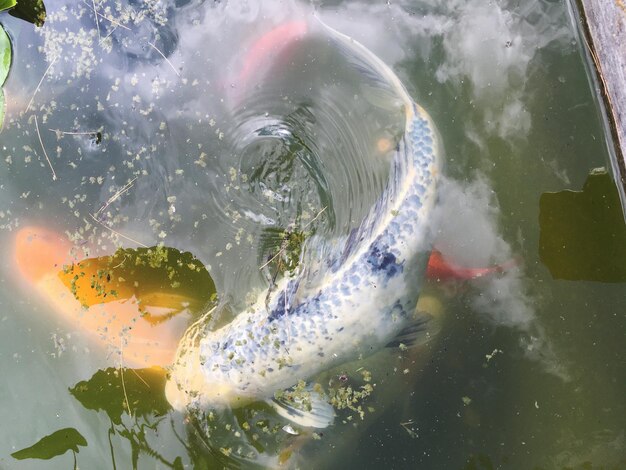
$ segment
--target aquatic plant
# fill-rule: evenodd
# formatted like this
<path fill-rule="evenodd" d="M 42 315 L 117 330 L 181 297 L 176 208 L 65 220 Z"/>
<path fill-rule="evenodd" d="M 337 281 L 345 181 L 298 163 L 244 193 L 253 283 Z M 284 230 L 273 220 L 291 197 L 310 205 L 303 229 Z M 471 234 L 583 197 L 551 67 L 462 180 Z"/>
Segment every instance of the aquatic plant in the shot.
<path fill-rule="evenodd" d="M 77 468 L 77 464 L 76 455 L 79 451 L 79 446 L 87 446 L 87 441 L 75 428 L 64 428 L 56 431 L 49 435 L 45 436 L 31 446 L 12 453 L 11 456 L 17 460 L 33 459 L 48 460 L 54 457 L 65 454 L 68 450 L 72 451 L 74 463 L 74 468 Z"/>
<path fill-rule="evenodd" d="M 2 87 L 8 75 L 12 59 L 10 38 L 0 23 L 0 131 L 2 130 L 4 118 L 6 104 L 5 102 L 4 91 Z"/>
<path fill-rule="evenodd" d="M 2 11 L 15 7 L 17 3 L 16 0 L 3 0 L 1 1 L 0 2 L 0 11 Z"/>

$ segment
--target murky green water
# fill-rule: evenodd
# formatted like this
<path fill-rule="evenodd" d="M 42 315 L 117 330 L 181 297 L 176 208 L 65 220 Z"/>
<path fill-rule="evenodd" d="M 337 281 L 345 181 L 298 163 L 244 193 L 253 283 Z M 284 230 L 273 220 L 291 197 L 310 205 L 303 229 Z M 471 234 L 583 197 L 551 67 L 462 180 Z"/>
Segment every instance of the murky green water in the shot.
<path fill-rule="evenodd" d="M 620 271 L 604 269 L 611 259 L 604 245 L 623 236 L 623 220 L 608 179 L 585 206 L 546 193 L 582 189 L 592 168 L 611 166 L 594 92 L 589 85 L 574 21 L 565 2 L 408 1 L 400 2 L 314 2 L 314 6 L 279 2 L 48 2 L 46 24 L 40 29 L 2 13 L 0 20 L 13 41 L 13 64 L 5 89 L 7 113 L 1 135 L 0 223 L 3 252 L 0 298 L 0 362 L 5 384 L 0 390 L 0 468 L 73 468 L 72 450 L 44 461 L 10 456 L 59 430 L 74 428 L 51 438 L 61 451 L 80 444 L 76 459 L 79 468 L 216 468 L 253 465 L 236 455 L 252 452 L 260 465 L 281 454 L 286 467 L 319 468 L 612 469 L 625 467 L 624 344 L 626 293 Z M 42 226 L 65 235 L 77 249 L 78 259 L 112 254 L 117 247 L 166 246 L 193 253 L 214 279 L 220 302 L 215 324 L 246 307 L 280 270 L 290 269 L 289 250 L 280 251 L 285 232 L 334 240 L 355 227 L 384 188 L 391 150 L 402 132 L 402 117 L 388 89 L 353 71 L 345 54 L 332 48 L 320 33 L 299 38 L 297 22 L 316 23 L 313 12 L 329 25 L 363 43 L 394 69 L 410 93 L 433 117 L 445 148 L 446 174 L 432 222 L 436 248 L 454 264 L 478 268 L 501 263 L 506 269 L 479 279 L 444 282 L 431 279 L 423 291 L 431 312 L 440 317 L 440 329 L 430 342 L 414 350 L 389 350 L 330 372 L 317 380 L 358 388 L 367 383 L 376 384 L 373 394 L 359 402 L 365 414 L 343 409 L 332 427 L 315 433 L 293 426 L 300 435 L 294 438 L 267 406 L 257 405 L 200 419 L 171 411 L 162 394 L 163 373 L 119 368 L 125 342 L 104 324 L 95 336 L 62 316 L 63 302 L 53 303 L 40 284 L 22 279 L 14 256 L 16 232 L 27 226 Z M 270 30 L 291 23 L 290 45 L 273 54 L 257 44 Z M 544 248 L 576 243 L 578 231 L 587 235 L 578 252 Z M 159 299 L 180 291 L 166 283 Z M 128 349 L 124 366 L 136 367 Z M 363 370 L 371 372 L 372 382 L 364 382 Z M 280 257 L 259 270 L 277 252 Z"/>

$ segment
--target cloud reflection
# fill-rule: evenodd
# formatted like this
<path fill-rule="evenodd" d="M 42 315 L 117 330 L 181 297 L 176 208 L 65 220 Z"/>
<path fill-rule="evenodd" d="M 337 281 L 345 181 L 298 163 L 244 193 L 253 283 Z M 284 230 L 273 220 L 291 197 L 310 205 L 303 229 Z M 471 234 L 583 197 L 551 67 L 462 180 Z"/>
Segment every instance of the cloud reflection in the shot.
<path fill-rule="evenodd" d="M 219 178 L 227 175 L 230 165 L 219 138 L 227 129 L 233 90 L 241 89 L 236 75 L 245 57 L 244 45 L 275 24 L 316 14 L 330 25 L 364 43 L 397 71 L 410 90 L 418 86 L 404 69 L 405 61 L 418 62 L 432 68 L 432 76 L 440 85 L 452 88 L 451 96 L 468 90 L 474 111 L 462 125 L 466 138 L 482 147 L 492 135 L 510 141 L 525 138 L 533 125 L 526 82 L 532 71 L 538 51 L 552 45 L 567 46 L 572 41 L 567 21 L 557 4 L 539 0 L 513 8 L 513 2 L 492 3 L 485 0 L 413 2 L 404 1 L 381 4 L 342 2 L 332 7 L 273 1 L 190 2 L 172 15 L 174 2 L 149 2 L 153 7 L 137 11 L 125 4 L 102 7 L 98 33 L 88 4 L 78 4 L 79 21 L 69 20 L 66 10 L 52 11 L 40 32 L 43 52 L 51 69 L 34 104 L 40 106 L 54 97 L 67 109 L 88 109 L 100 124 L 105 119 L 111 138 L 110 150 L 115 148 L 121 156 L 114 173 L 95 166 L 94 173 L 102 172 L 107 177 L 100 199 L 107 199 L 112 183 L 139 175 L 134 192 L 136 198 L 123 207 L 126 229 L 145 231 L 144 222 L 132 222 L 152 218 L 156 241 L 162 232 L 173 245 L 189 242 L 188 234 L 182 233 L 173 241 L 178 221 L 207 219 L 207 198 L 197 190 L 199 180 L 206 194 L 223 194 L 225 186 Z M 499 229 L 499 208 L 487 177 L 479 175 L 472 182 L 445 181 L 442 186 L 440 207 L 436 215 L 438 248 L 457 262 L 478 266 L 507 261 L 515 254 Z M 473 281 L 477 287 L 472 306 L 496 324 L 517 328 L 536 338 L 529 353 L 540 350 L 549 357 L 550 345 L 538 323 L 532 296 L 520 266 L 496 278 Z M 216 239 L 214 230 L 197 228 L 197 240 Z M 86 93 L 78 97 L 58 92 L 84 85 Z M 176 213 L 163 216 L 164 201 L 176 201 Z M 70 129 L 73 122 L 57 123 L 52 106 L 47 114 L 55 126 Z M 208 204 L 220 208 L 227 205 L 216 196 Z M 67 141 L 66 154 L 77 154 Z M 85 209 L 100 206 L 88 200 Z M 238 279 L 229 280 L 235 292 Z M 417 96 L 429 90 L 418 90 Z"/>
<path fill-rule="evenodd" d="M 375 5 L 360 3 L 341 4 L 331 13 L 322 14 L 325 21 L 362 42 L 390 63 L 397 64 L 417 53 L 427 66 L 436 64 L 435 77 L 441 84 L 450 85 L 459 93 L 469 86 L 471 90 L 473 109 L 480 120 L 466 123 L 468 133 L 474 132 L 473 127 L 478 125 L 481 140 L 492 134 L 506 140 L 525 138 L 533 123 L 527 107 L 530 96 L 526 88 L 526 82 L 532 70 L 537 53 L 546 47 L 573 48 L 573 40 L 568 19 L 560 5 L 544 1 L 534 2 L 490 2 L 485 0 L 405 1 L 383 5 Z"/>
<path fill-rule="evenodd" d="M 461 265 L 482 267 L 506 263 L 515 258 L 515 251 L 503 236 L 500 223 L 500 210 L 496 196 L 487 179 L 477 173 L 472 179 L 462 182 L 444 178 L 440 187 L 440 195 L 433 219 L 433 236 L 436 248 L 447 258 Z M 554 350 L 549 337 L 538 318 L 536 308 L 538 301 L 533 295 L 521 260 L 517 265 L 496 276 L 486 276 L 470 281 L 473 288 L 469 294 L 471 308 L 492 324 L 516 329 L 521 332 L 520 345 L 528 358 L 541 363 L 546 371 L 566 380 L 568 373 Z"/>

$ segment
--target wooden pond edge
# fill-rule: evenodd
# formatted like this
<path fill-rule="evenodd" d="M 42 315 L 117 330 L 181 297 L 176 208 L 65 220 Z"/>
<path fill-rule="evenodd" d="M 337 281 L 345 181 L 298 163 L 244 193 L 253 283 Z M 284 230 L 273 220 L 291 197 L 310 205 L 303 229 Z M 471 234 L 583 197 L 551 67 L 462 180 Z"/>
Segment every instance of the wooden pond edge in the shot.
<path fill-rule="evenodd" d="M 604 117 L 610 131 L 609 151 L 623 209 L 626 216 L 626 0 L 575 0 L 580 29 L 595 72 L 595 83 L 604 104 Z"/>

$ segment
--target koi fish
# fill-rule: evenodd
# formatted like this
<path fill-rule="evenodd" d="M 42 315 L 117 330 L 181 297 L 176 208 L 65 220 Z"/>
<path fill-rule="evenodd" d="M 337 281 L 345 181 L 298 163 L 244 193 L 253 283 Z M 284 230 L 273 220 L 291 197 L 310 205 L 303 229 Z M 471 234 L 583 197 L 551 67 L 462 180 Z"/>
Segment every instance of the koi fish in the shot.
<path fill-rule="evenodd" d="M 429 279 L 438 281 L 461 280 L 469 280 L 481 278 L 505 272 L 518 264 L 517 260 L 513 259 L 503 263 L 491 266 L 475 268 L 461 266 L 445 259 L 441 252 L 437 250 L 433 250 L 428 263 L 426 274 Z"/>
<path fill-rule="evenodd" d="M 262 74 L 266 65 L 272 62 L 272 58 L 281 54 L 296 41 L 304 37 L 308 31 L 308 26 L 306 22 L 297 20 L 278 25 L 255 40 L 245 53 L 242 59 L 241 66 L 236 75 L 229 80 L 229 86 L 235 88 L 229 92 L 233 95 L 236 103 L 239 103 L 247 89 L 249 89 L 253 79 L 257 81 L 260 74 Z"/>
<path fill-rule="evenodd" d="M 57 316 L 65 320 L 66 324 L 77 331 L 86 332 L 95 343 L 116 353 L 115 362 L 122 362 L 125 367 L 167 366 L 172 362 L 180 338 L 187 327 L 191 318 L 187 309 L 194 299 L 188 296 L 156 291 L 138 296 L 134 283 L 122 283 L 109 279 L 101 279 L 104 265 L 98 258 L 80 261 L 72 254 L 72 245 L 63 235 L 43 227 L 29 226 L 19 230 L 15 237 L 13 254 L 16 268 L 29 290 L 35 291 Z"/>
<path fill-rule="evenodd" d="M 307 32 L 307 23 L 304 21 L 292 21 L 280 25 L 265 34 L 255 41 L 246 54 L 244 59 L 243 64 L 238 76 L 239 81 L 245 83 L 249 80 L 251 75 L 257 73 L 262 63 L 267 61 L 270 54 L 276 54 L 281 51 L 284 47 L 305 36 Z"/>
<path fill-rule="evenodd" d="M 336 365 L 371 354 L 400 337 L 409 337 L 423 330 L 428 318 L 414 315 L 430 252 L 429 219 L 435 203 L 442 148 L 433 121 L 425 110 L 413 101 L 394 72 L 369 50 L 348 37 L 325 26 L 333 44 L 348 56 L 350 64 L 373 80 L 392 87 L 402 102 L 406 128 L 395 151 L 386 189 L 357 229 L 352 232 L 340 250 L 313 274 L 304 271 L 294 278 L 284 278 L 274 290 L 260 294 L 256 303 L 249 309 L 240 313 L 231 323 L 214 331 L 209 331 L 202 320 L 191 326 L 181 341 L 166 387 L 166 398 L 175 409 L 238 406 L 258 400 L 271 399 L 275 394 Z M 281 402 L 276 408 L 310 426 L 324 427 L 332 420 L 331 411 L 294 409 L 293 404 Z"/>

